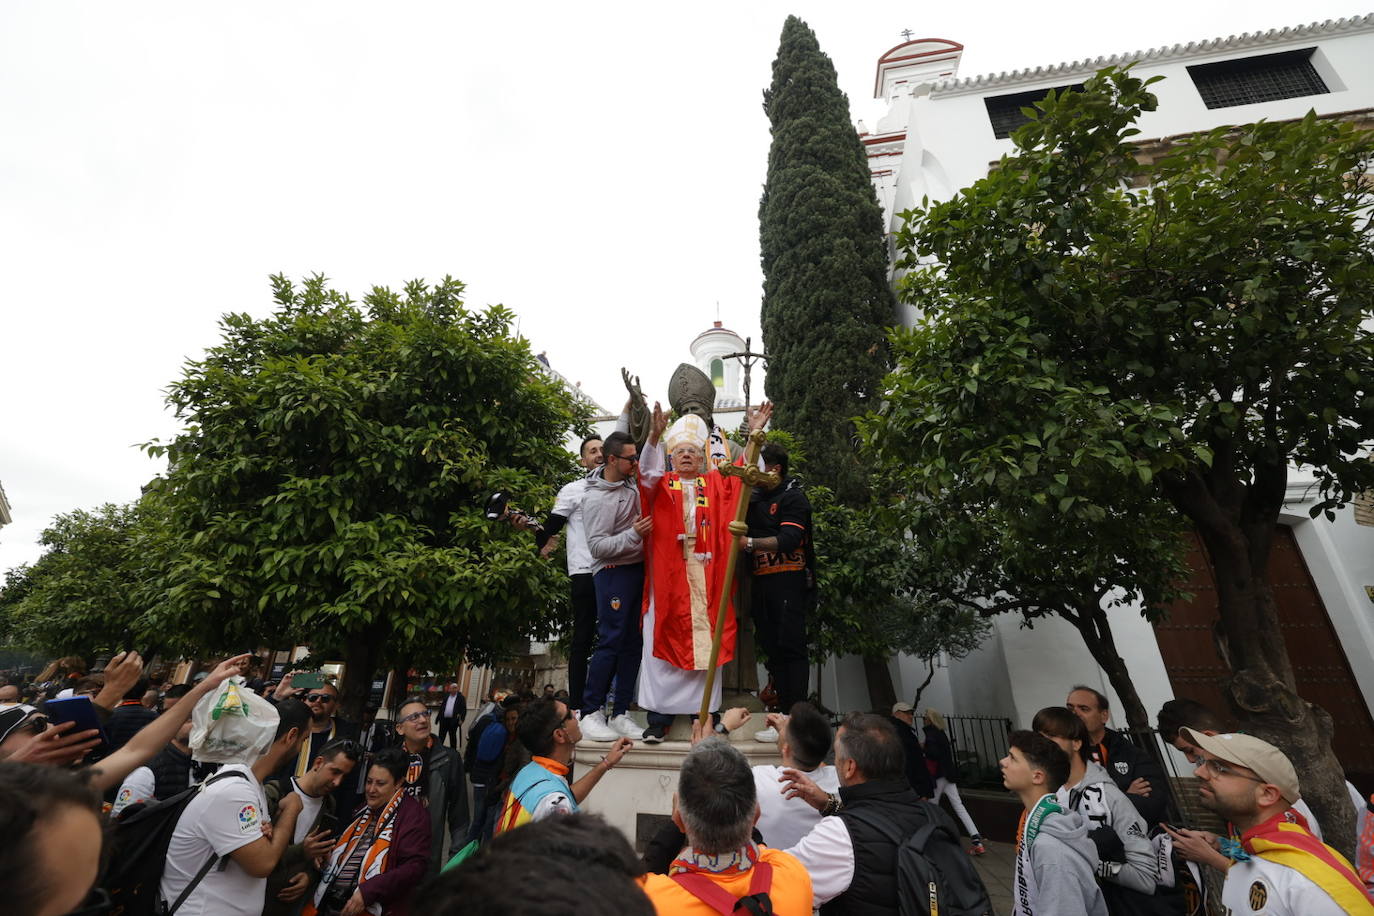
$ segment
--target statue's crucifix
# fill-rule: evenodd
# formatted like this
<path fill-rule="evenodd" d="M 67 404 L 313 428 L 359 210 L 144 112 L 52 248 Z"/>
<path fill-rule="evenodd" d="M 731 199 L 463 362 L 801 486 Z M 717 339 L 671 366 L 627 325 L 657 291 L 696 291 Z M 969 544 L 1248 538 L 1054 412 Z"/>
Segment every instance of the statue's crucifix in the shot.
<path fill-rule="evenodd" d="M 752 346 L 752 338 L 748 337 L 745 342 L 745 350 L 740 352 L 726 354 L 724 359 L 738 359 L 743 367 L 744 371 L 743 390 L 745 403 L 744 408 L 745 423 L 747 423 L 751 402 L 751 373 L 753 366 L 757 363 L 767 361 L 767 356 L 762 353 L 751 352 Z"/>

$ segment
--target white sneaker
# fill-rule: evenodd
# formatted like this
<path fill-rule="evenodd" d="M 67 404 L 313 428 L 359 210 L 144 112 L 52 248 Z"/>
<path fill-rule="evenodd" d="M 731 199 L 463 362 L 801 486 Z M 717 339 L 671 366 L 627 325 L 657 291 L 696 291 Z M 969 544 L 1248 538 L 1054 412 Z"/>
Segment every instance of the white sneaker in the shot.
<path fill-rule="evenodd" d="M 778 739 L 778 734 L 776 728 L 771 726 L 759 731 L 754 734 L 754 740 L 763 743 L 776 743 Z"/>
<path fill-rule="evenodd" d="M 604 712 L 599 710 L 590 715 L 583 716 L 580 721 L 580 726 L 583 737 L 588 740 L 600 742 L 613 742 L 622 736 L 607 724 Z"/>
<path fill-rule="evenodd" d="M 622 713 L 610 720 L 609 727 L 615 730 L 619 735 L 636 740 L 641 739 L 645 728 L 636 722 L 627 714 Z"/>

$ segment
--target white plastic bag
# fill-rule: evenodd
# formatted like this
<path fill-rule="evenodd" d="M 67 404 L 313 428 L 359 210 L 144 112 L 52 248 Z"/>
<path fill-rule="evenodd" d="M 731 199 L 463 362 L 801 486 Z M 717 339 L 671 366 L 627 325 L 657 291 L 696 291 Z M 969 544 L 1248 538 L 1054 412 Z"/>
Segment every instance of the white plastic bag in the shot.
<path fill-rule="evenodd" d="M 251 764 L 267 751 L 274 739 L 280 718 L 274 706 L 245 686 L 243 677 L 234 676 L 228 679 L 215 690 L 205 695 L 195 706 L 192 716 L 193 727 L 190 738 L 193 759 L 200 762 L 235 763 Z"/>

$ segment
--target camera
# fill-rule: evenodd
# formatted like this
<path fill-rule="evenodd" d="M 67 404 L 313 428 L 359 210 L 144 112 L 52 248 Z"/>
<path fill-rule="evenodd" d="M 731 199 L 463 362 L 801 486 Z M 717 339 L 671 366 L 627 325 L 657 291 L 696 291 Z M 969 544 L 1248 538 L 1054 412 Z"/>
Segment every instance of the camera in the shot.
<path fill-rule="evenodd" d="M 542 532 L 543 526 L 532 516 L 516 508 L 509 505 L 509 495 L 503 491 L 496 491 L 488 499 L 485 509 L 485 515 L 488 520 L 497 521 L 505 521 L 518 528 L 523 528 L 537 533 Z"/>

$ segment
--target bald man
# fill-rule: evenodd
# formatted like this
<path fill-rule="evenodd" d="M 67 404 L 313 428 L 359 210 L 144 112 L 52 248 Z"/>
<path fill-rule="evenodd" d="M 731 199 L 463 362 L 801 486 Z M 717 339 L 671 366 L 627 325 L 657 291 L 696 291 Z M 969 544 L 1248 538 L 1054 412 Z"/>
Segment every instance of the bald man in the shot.
<path fill-rule="evenodd" d="M 19 687 L 15 685 L 5 685 L 0 688 L 0 709 L 20 704 L 21 695 Z"/>

